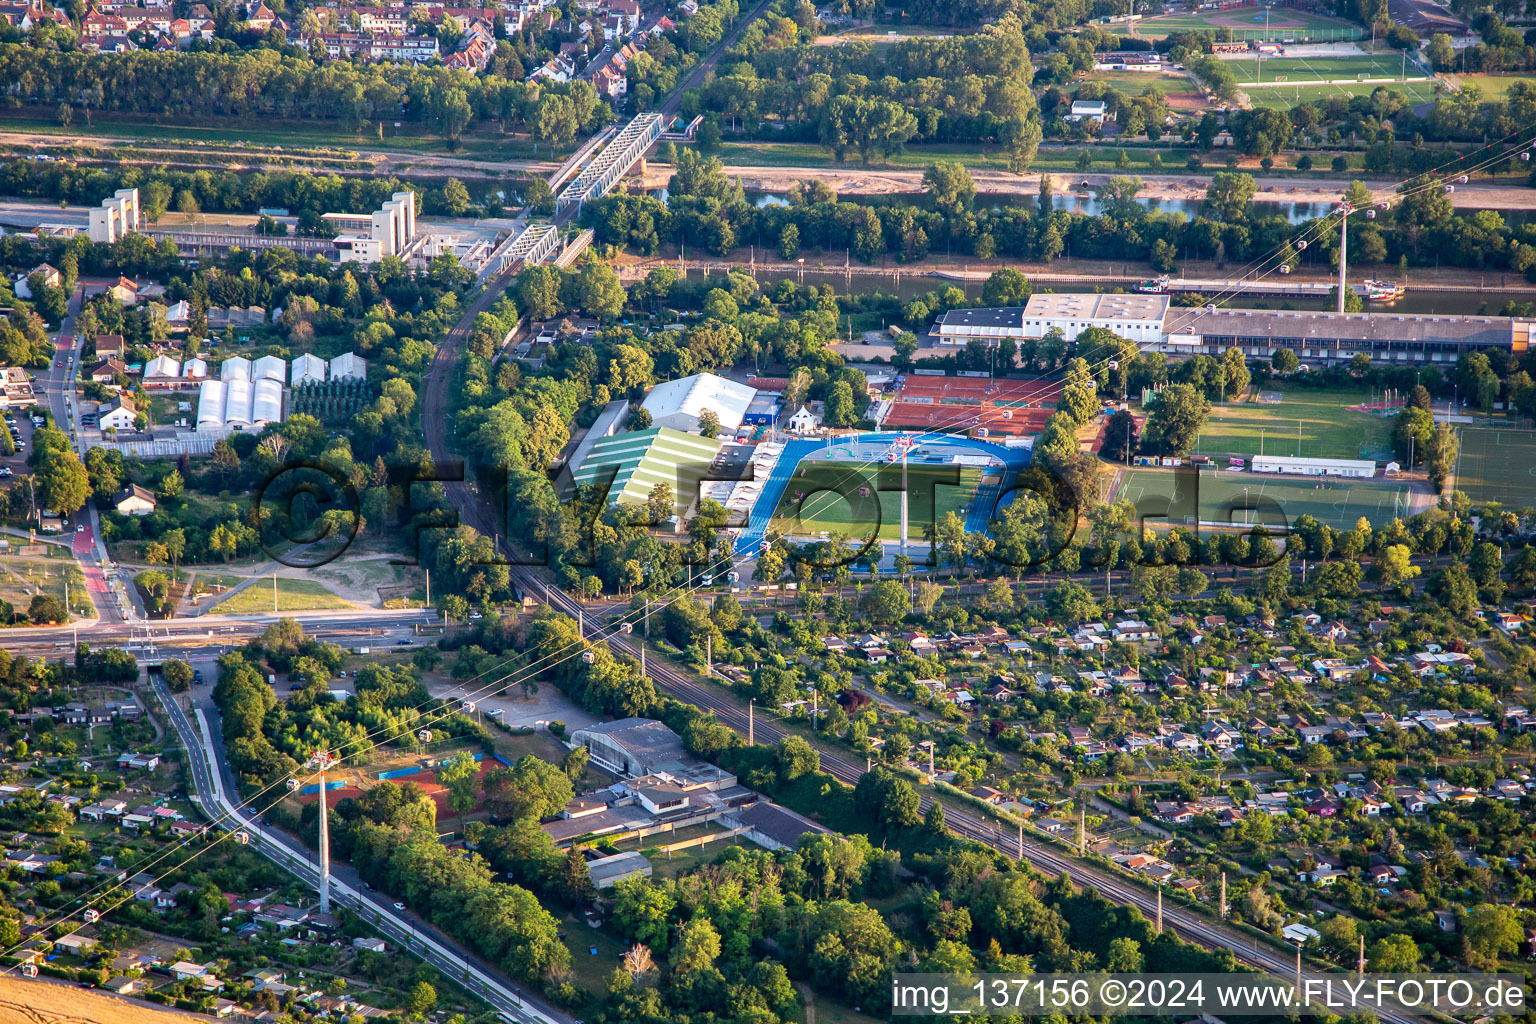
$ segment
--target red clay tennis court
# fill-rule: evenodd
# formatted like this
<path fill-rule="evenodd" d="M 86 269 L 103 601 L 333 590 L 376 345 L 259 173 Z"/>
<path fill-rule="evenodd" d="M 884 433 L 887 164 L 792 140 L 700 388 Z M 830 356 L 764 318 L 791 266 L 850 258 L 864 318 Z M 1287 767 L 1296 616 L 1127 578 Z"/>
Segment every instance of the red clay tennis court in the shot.
<path fill-rule="evenodd" d="M 1062 385 L 1055 381 L 913 376 L 907 379 L 882 423 L 887 428 L 914 428 L 963 432 L 982 425 L 994 434 L 1027 434 L 1039 432 L 1054 408 Z"/>

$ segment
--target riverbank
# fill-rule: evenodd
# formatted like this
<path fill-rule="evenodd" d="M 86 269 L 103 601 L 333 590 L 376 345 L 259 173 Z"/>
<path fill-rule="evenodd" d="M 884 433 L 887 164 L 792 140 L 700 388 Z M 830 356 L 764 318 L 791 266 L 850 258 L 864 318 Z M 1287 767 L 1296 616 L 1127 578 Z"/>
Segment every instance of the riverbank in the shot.
<path fill-rule="evenodd" d="M 808 283 L 827 283 L 850 278 L 865 282 L 889 282 L 891 287 L 925 280 L 925 288 L 940 289 L 947 283 L 979 285 L 1000 268 L 1020 270 L 1034 286 L 1065 290 L 1131 286 L 1158 274 L 1143 262 L 1060 259 L 1045 263 L 998 259 L 947 259 L 940 254 L 910 265 L 865 265 L 855 261 L 847 264 L 845 253 L 806 254 L 803 262 L 782 260 L 774 251 L 742 247 L 724 257 L 690 256 L 680 264 L 675 246 L 664 246 L 658 256 L 647 259 L 624 256 L 614 263 L 622 282 L 633 283 L 661 265 L 694 273 L 722 274 L 730 270 L 745 270 L 772 278 L 804 276 Z M 1536 286 L 1522 275 L 1506 271 L 1484 271 L 1461 268 L 1412 268 L 1402 282 L 1411 290 L 1486 294 L 1500 303 L 1509 298 L 1536 299 Z M 1182 260 L 1170 277 L 1223 282 L 1236 281 L 1247 264 Z M 1302 266 L 1286 278 L 1271 274 L 1265 279 L 1330 286 L 1337 278 L 1325 267 Z M 1351 269 L 1350 280 L 1356 283 L 1368 277 L 1398 278 L 1395 266 L 1363 265 Z"/>
<path fill-rule="evenodd" d="M 894 168 L 782 167 L 726 163 L 723 169 L 728 178 L 739 179 L 745 189 L 782 195 L 801 182 L 820 181 L 843 196 L 871 196 L 922 193 L 924 168 Z M 1353 178 L 1311 180 L 1263 175 L 1261 171 L 1255 177 L 1255 203 L 1330 203 L 1339 200 Z M 1511 180 L 1500 182 L 1472 182 L 1457 185 L 1451 201 L 1457 209 L 1536 210 L 1536 190 Z M 1187 172 L 1172 174 L 1123 173 L 1139 176 L 1144 186 L 1138 198 L 1171 202 L 1204 200 L 1210 175 L 1221 168 L 1211 166 L 1203 177 Z M 1038 196 L 1041 174 L 1033 172 L 1022 174 L 974 169 L 970 172 L 979 195 L 1027 197 Z M 1078 191 L 1096 192 L 1116 174 L 1100 173 L 1051 173 L 1054 194 L 1060 198 Z M 671 174 L 670 165 L 651 163 L 639 180 L 643 189 L 665 189 Z M 1395 187 L 1363 180 L 1383 202 L 1394 196 Z"/>

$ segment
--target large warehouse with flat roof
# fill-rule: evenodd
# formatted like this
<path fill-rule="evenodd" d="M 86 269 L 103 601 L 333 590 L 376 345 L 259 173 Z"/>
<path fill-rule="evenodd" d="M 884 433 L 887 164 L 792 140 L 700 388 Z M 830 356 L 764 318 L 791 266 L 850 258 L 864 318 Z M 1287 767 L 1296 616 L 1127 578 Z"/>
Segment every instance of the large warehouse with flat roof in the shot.
<path fill-rule="evenodd" d="M 597 441 L 572 473 L 576 485 L 608 486 L 608 503 L 643 504 L 657 483 L 664 483 L 672 489 L 674 512 L 682 516 L 697 495 L 699 482 L 709 469 L 722 445 L 720 439 L 709 439 L 664 427 L 653 427 L 645 430 L 623 433 Z"/>
<path fill-rule="evenodd" d="M 1529 347 L 1534 320 L 1493 316 L 1424 315 L 1388 312 L 1348 313 L 1196 307 L 1170 308 L 1167 295 L 1035 294 L 1027 306 L 950 310 L 930 332 L 940 346 L 962 346 L 975 339 L 994 345 L 1002 338 L 1037 339 L 1056 327 L 1069 342 L 1089 327 L 1103 328 L 1136 343 L 1142 349 L 1174 355 L 1218 355 L 1235 346 L 1252 359 L 1267 359 L 1280 348 L 1290 348 L 1305 362 L 1322 365 L 1346 362 L 1361 352 L 1384 364 L 1453 363 L 1466 351 L 1494 348 L 1524 353 Z"/>

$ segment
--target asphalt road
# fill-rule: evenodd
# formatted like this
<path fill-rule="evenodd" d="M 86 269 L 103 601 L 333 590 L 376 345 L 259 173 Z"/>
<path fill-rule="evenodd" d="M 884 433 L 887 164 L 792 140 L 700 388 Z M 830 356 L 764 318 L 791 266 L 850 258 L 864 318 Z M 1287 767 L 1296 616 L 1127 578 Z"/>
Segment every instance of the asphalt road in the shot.
<path fill-rule="evenodd" d="M 498 970 L 465 953 L 412 913 L 396 911 L 387 896 L 363 890 L 361 880 L 350 866 L 340 864 L 331 871 L 330 886 L 333 904 L 347 907 L 374 924 L 387 939 L 421 957 L 490 1004 L 508 1020 L 520 1024 L 572 1024 L 572 1018 L 504 983 Z M 238 790 L 216 740 L 217 716 L 210 722 L 205 708 L 196 709 L 197 726 L 161 680 L 155 682 L 155 691 L 186 751 L 197 799 L 207 815 L 225 829 L 246 833 L 250 844 L 318 890 L 320 873 L 312 853 L 290 835 L 260 824 L 260 811 L 246 805 L 237 806 L 229 796 Z"/>

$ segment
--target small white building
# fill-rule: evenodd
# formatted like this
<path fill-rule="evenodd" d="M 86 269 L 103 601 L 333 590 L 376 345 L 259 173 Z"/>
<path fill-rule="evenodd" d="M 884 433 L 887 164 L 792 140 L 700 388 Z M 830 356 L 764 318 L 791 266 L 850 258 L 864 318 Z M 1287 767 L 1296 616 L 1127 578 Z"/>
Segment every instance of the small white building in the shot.
<path fill-rule="evenodd" d="M 367 371 L 366 361 L 351 351 L 337 356 L 330 360 L 328 370 L 330 379 L 352 379 L 365 380 Z"/>
<path fill-rule="evenodd" d="M 1256 456 L 1251 459 L 1252 472 L 1263 473 L 1314 476 L 1328 476 L 1359 479 L 1373 478 L 1376 470 L 1375 460 L 1313 458 L 1284 456 Z"/>
<path fill-rule="evenodd" d="M 799 434 L 812 434 L 821 427 L 821 418 L 806 405 L 802 405 L 786 420 L 786 429 L 791 432 Z"/>
<path fill-rule="evenodd" d="M 326 361 L 311 353 L 304 353 L 293 359 L 291 363 L 290 376 L 290 384 L 296 387 L 308 382 L 320 383 L 324 381 L 327 375 L 328 365 Z"/>
<path fill-rule="evenodd" d="M 237 380 L 251 381 L 252 377 L 252 364 L 248 359 L 238 356 L 231 356 L 223 361 L 220 367 L 220 379 L 226 382 Z"/>
<path fill-rule="evenodd" d="M 1107 103 L 1102 100 L 1077 100 L 1072 103 L 1071 111 L 1065 120 L 1072 121 L 1082 121 L 1087 120 L 1102 124 L 1107 112 Z"/>
<path fill-rule="evenodd" d="M 278 356 L 267 355 L 259 358 L 253 363 L 251 376 L 254 381 L 265 379 L 276 380 L 280 386 L 287 376 L 287 366 L 284 360 Z"/>

